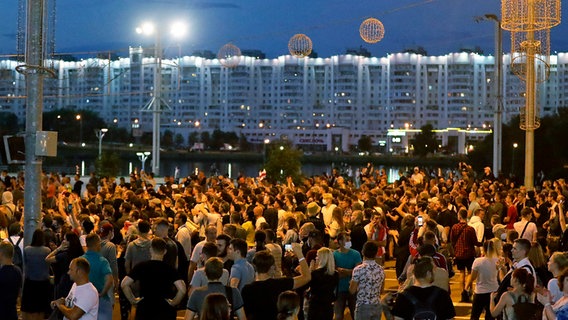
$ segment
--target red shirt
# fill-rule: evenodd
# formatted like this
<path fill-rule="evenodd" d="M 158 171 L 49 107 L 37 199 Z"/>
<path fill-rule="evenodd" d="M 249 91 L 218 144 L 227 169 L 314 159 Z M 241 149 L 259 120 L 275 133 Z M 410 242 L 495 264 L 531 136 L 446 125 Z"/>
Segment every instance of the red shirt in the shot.
<path fill-rule="evenodd" d="M 478 242 L 476 233 L 474 228 L 468 225 L 464 222 L 459 222 L 461 223 L 456 224 L 451 228 L 450 237 L 452 243 L 454 247 L 454 251 L 456 259 L 466 259 L 475 258 L 476 253 L 475 248 Z"/>
<path fill-rule="evenodd" d="M 515 205 L 511 205 L 508 209 L 507 214 L 508 219 L 509 217 L 509 221 L 506 226 L 506 229 L 514 229 L 514 228 L 513 224 L 518 221 L 517 220 L 518 216 L 516 207 Z"/>

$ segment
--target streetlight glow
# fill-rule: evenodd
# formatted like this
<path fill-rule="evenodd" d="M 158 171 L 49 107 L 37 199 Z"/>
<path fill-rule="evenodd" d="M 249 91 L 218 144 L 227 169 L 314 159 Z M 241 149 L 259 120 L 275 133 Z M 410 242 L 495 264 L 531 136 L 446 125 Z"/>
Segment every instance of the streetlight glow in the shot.
<path fill-rule="evenodd" d="M 145 22 L 140 26 L 136 28 L 136 32 L 139 34 L 150 35 L 154 34 L 155 30 L 155 27 L 153 23 L 149 22 Z"/>
<path fill-rule="evenodd" d="M 187 32 L 187 25 L 184 23 L 179 21 L 174 23 L 171 26 L 170 32 L 173 37 L 177 38 L 181 38 L 185 36 Z"/>

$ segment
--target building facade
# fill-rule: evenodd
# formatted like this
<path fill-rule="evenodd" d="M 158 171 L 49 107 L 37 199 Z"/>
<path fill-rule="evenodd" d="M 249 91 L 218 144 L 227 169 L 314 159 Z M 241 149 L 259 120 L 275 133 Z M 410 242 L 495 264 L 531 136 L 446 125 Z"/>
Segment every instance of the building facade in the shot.
<path fill-rule="evenodd" d="M 162 93 L 166 106 L 161 118 L 161 131 L 169 129 L 185 138 L 192 132 L 220 130 L 244 135 L 252 143 L 286 139 L 306 150 L 349 150 L 363 136 L 369 136 L 385 152 L 408 153 L 409 137 L 427 123 L 433 126 L 443 146 L 447 146 L 456 153 L 465 153 L 470 142 L 481 139 L 492 131 L 495 103 L 494 57 L 463 52 L 437 56 L 426 56 L 410 53 L 395 53 L 383 58 L 343 55 L 326 58 L 297 58 L 285 55 L 274 59 L 264 59 L 242 56 L 237 67 L 227 68 L 218 60 L 191 56 L 162 60 L 162 68 L 157 72 L 155 59 L 144 52 L 143 47 L 130 48 L 128 58 L 113 60 L 94 58 L 71 62 L 59 60 L 48 62 L 57 76 L 45 80 L 44 110 L 70 109 L 96 111 L 107 123 L 131 129 L 134 136 L 152 130 L 152 113 L 144 110 L 152 96 L 155 73 L 162 76 Z M 550 73 L 548 80 L 538 84 L 538 108 L 541 116 L 551 115 L 568 104 L 568 53 L 559 53 L 550 57 L 550 69 L 538 66 L 540 76 Z M 0 112 L 13 112 L 23 121 L 25 117 L 25 78 L 15 71 L 17 61 L 3 60 L 0 64 Z M 511 72 L 510 55 L 503 55 L 503 121 L 508 122 L 524 105 L 524 83 Z"/>

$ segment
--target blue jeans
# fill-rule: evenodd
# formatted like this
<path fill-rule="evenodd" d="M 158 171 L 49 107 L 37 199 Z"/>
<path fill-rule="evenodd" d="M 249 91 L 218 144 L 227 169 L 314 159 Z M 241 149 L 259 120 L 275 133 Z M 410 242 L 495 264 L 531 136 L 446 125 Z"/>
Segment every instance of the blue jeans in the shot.
<path fill-rule="evenodd" d="M 112 320 L 113 312 L 113 303 L 110 299 L 106 298 L 99 298 L 99 302 L 98 315 L 97 319 L 100 320 Z"/>
<path fill-rule="evenodd" d="M 381 320 L 382 311 L 382 307 L 381 304 L 363 304 L 361 305 L 357 305 L 355 312 L 355 315 L 354 320 Z"/>

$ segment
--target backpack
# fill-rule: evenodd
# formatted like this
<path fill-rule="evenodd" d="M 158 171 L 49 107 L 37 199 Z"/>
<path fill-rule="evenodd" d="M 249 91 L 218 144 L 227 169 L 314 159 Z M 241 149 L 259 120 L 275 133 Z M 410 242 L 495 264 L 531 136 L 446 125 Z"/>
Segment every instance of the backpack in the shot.
<path fill-rule="evenodd" d="M 21 249 L 19 246 L 20 242 L 22 241 L 23 237 L 20 237 L 16 243 L 13 242 L 10 236 L 9 235 L 7 239 L 9 240 L 9 241 L 14 247 L 13 264 L 17 266 L 23 271 L 23 254 Z"/>
<path fill-rule="evenodd" d="M 403 295 L 410 301 L 414 308 L 414 313 L 411 319 L 416 320 L 437 320 L 437 315 L 435 311 L 432 307 L 436 298 L 438 295 L 440 289 L 438 287 L 432 286 L 435 290 L 429 297 L 426 301 L 422 302 L 420 301 L 414 296 L 406 290 L 401 293 Z"/>
<path fill-rule="evenodd" d="M 526 297 L 526 295 L 522 294 L 517 299 L 513 305 L 515 316 L 517 320 L 541 320 L 543 312 L 543 306 L 539 303 L 533 302 L 529 302 L 529 298 Z"/>

